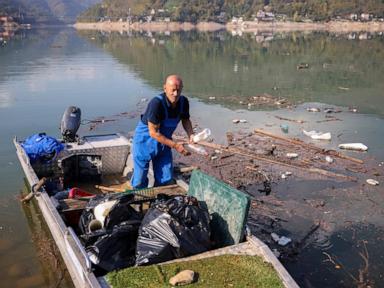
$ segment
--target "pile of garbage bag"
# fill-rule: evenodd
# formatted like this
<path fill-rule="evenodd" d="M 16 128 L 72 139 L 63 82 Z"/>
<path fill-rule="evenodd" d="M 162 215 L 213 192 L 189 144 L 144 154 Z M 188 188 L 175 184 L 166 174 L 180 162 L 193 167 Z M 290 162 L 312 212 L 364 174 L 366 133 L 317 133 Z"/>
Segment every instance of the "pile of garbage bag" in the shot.
<path fill-rule="evenodd" d="M 188 196 L 175 196 L 171 197 L 164 195 L 156 200 L 146 214 L 139 229 L 139 236 L 137 241 L 136 258 L 136 265 L 145 265 L 154 264 L 200 253 L 207 251 L 211 248 L 211 242 L 210 217 L 207 209 L 200 207 L 196 198 Z"/>
<path fill-rule="evenodd" d="M 135 200 L 135 194 L 112 194 L 110 195 L 99 195 L 91 199 L 80 217 L 79 226 L 81 233 L 80 237 L 85 245 L 87 254 L 92 262 L 96 265 L 98 274 L 104 274 L 107 272 L 135 265 L 135 251 L 138 232 L 143 216 L 141 212 L 135 210 L 132 205 L 139 205 L 143 203 L 143 200 Z"/>
<path fill-rule="evenodd" d="M 98 195 L 91 199 L 82 214 L 79 223 L 80 237 L 86 249 L 87 254 L 94 265 L 96 274 L 101 275 L 111 271 L 137 265 L 144 265 L 153 264 L 204 252 L 211 248 L 211 241 L 210 218 L 207 209 L 200 207 L 196 198 L 187 196 L 171 196 L 160 194 L 154 199 L 137 199 L 134 194 L 122 194 Z M 151 206 L 144 216 L 144 204 Z"/>

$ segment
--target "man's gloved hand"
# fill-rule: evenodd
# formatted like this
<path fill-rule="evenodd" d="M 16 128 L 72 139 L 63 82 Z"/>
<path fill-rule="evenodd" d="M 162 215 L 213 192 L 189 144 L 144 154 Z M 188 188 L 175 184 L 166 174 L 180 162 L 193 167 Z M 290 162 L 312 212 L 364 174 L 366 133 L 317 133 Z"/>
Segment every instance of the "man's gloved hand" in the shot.
<path fill-rule="evenodd" d="M 178 143 L 177 142 L 174 146 L 174 149 L 179 153 L 185 156 L 191 155 L 190 154 L 190 152 L 186 150 L 182 144 Z"/>

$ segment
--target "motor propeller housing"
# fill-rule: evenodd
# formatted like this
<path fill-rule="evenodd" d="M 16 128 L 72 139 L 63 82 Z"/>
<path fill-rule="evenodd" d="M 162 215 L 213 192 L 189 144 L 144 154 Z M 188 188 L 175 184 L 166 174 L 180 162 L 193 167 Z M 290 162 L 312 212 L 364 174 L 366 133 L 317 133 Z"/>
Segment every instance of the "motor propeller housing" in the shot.
<path fill-rule="evenodd" d="M 80 108 L 73 106 L 69 106 L 65 111 L 62 118 L 61 122 L 61 126 L 60 128 L 63 139 L 64 142 L 68 143 L 77 141 L 77 136 L 76 134 L 78 130 L 81 123 L 81 112 Z"/>

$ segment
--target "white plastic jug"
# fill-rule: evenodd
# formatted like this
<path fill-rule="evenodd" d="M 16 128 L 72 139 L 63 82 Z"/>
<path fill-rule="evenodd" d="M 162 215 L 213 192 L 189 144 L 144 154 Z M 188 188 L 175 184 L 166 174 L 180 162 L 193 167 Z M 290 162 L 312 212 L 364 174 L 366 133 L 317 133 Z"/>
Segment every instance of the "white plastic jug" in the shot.
<path fill-rule="evenodd" d="M 353 150 L 360 151 L 367 151 L 368 149 L 369 148 L 365 145 L 361 143 L 343 143 L 345 144 L 340 144 L 337 146 L 341 149 Z"/>
<path fill-rule="evenodd" d="M 211 130 L 209 128 L 205 128 L 204 130 L 195 135 L 194 134 L 193 141 L 193 142 L 197 143 L 197 142 L 205 140 L 211 135 Z"/>

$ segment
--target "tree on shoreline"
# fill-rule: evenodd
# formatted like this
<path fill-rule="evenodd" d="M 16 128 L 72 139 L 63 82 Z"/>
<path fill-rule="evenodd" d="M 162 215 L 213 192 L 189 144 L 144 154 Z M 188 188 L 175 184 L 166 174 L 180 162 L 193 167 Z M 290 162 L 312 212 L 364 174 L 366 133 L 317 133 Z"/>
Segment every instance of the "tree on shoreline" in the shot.
<path fill-rule="evenodd" d="M 234 17 L 243 17 L 244 20 L 253 20 L 259 10 L 263 10 L 277 14 L 284 14 L 290 19 L 296 21 L 301 21 L 304 19 L 310 19 L 314 21 L 327 21 L 339 16 L 346 18 L 351 14 L 371 13 L 378 17 L 384 17 L 384 0 L 306 0 L 308 1 L 297 0 L 186 0 L 102 0 L 104 1 L 90 8 L 78 17 L 78 21 L 83 22 L 96 22 L 105 19 L 113 21 L 129 18 L 133 21 L 163 20 L 168 17 L 172 21 L 196 23 L 202 21 L 228 22 Z"/>

